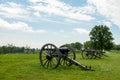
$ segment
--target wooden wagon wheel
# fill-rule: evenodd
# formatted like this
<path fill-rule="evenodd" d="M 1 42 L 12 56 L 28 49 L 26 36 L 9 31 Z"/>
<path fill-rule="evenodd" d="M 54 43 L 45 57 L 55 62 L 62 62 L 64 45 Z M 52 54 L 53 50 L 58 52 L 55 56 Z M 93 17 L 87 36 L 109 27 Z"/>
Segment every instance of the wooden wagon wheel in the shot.
<path fill-rule="evenodd" d="M 58 50 L 56 46 L 52 44 L 46 44 L 41 48 L 39 57 L 41 65 L 45 68 L 48 68 L 53 69 L 58 67 L 60 60 L 60 58 L 57 52 Z"/>
<path fill-rule="evenodd" d="M 60 65 L 65 66 L 71 66 L 73 64 L 65 59 L 67 58 L 65 57 L 68 57 L 74 60 L 76 59 L 76 56 L 74 51 L 70 46 L 66 45 L 63 45 L 59 47 L 59 49 L 62 48 L 60 49 L 65 48 L 67 48 L 69 50 L 67 54 L 66 52 L 63 57 L 61 57 L 60 61 Z"/>
<path fill-rule="evenodd" d="M 96 58 L 101 58 L 102 55 L 102 51 L 100 50 L 96 50 L 95 57 Z"/>
<path fill-rule="evenodd" d="M 94 54 L 94 52 L 92 51 L 86 50 L 82 50 L 82 53 L 81 54 L 83 59 L 85 59 L 89 58 L 89 59 L 93 58 Z"/>

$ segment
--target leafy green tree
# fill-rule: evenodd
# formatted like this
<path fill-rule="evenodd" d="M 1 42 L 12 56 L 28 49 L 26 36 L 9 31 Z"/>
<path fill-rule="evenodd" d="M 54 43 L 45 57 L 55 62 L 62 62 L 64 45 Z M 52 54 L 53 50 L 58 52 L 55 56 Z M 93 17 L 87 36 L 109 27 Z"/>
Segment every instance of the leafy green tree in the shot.
<path fill-rule="evenodd" d="M 77 51 L 80 50 L 81 50 L 81 49 L 83 45 L 79 42 L 77 42 L 68 44 L 67 45 L 72 47 L 73 49 Z"/>
<path fill-rule="evenodd" d="M 2 47 L 0 47 L 0 54 L 2 54 Z"/>
<path fill-rule="evenodd" d="M 113 50 L 120 50 L 120 44 L 114 44 Z"/>
<path fill-rule="evenodd" d="M 74 47 L 78 50 L 81 50 L 82 46 L 83 46 L 80 42 L 76 42 Z"/>
<path fill-rule="evenodd" d="M 113 45 L 113 41 L 112 43 L 113 39 L 112 34 L 110 31 L 109 27 L 101 25 L 96 25 L 91 31 L 89 35 L 90 35 L 90 38 L 92 42 L 94 50 L 95 49 L 104 50 L 102 49 L 108 50 L 112 49 Z"/>
<path fill-rule="evenodd" d="M 85 42 L 84 43 L 84 48 L 86 49 L 90 48 L 88 49 L 93 49 L 93 46 L 92 41 L 87 41 Z"/>

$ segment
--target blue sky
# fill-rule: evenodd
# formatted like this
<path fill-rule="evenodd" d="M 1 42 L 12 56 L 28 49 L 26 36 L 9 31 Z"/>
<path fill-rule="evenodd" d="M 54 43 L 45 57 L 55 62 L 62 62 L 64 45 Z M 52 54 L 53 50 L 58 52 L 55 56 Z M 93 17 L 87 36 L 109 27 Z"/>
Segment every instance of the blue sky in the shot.
<path fill-rule="evenodd" d="M 84 42 L 89 40 L 89 33 L 94 26 L 97 25 L 107 25 L 110 29 L 113 34 L 115 44 L 120 44 L 120 36 L 119 38 L 120 32 L 120 19 L 119 15 L 120 11 L 119 6 L 120 8 L 120 1 L 116 0 L 0 0 L 0 46 L 5 45 L 9 43 L 15 44 L 17 46 L 28 46 L 36 48 L 40 48 L 43 45 L 47 43 L 52 43 L 58 46 L 62 45 L 63 44 L 75 42 L 79 42 L 84 43 Z"/>

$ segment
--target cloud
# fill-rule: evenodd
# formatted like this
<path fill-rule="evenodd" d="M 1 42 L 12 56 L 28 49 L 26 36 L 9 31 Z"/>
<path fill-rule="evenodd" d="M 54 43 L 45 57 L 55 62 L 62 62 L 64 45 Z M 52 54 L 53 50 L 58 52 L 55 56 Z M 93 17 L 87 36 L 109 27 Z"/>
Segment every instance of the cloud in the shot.
<path fill-rule="evenodd" d="M 32 13 L 36 16 L 40 17 L 40 13 L 38 12 L 37 12 Z"/>
<path fill-rule="evenodd" d="M 120 8 L 119 10 L 120 6 L 120 0 L 88 0 L 88 2 L 87 0 L 88 4 L 93 5 L 96 9 L 97 12 L 104 16 L 109 20 L 115 24 L 120 28 L 120 18 L 119 13 L 120 15 Z"/>
<path fill-rule="evenodd" d="M 80 34 L 89 34 L 89 31 L 85 29 L 81 28 L 75 28 L 74 31 Z"/>
<path fill-rule="evenodd" d="M 91 16 L 86 14 L 90 14 L 95 12 L 94 11 L 93 7 L 89 6 L 81 7 L 73 7 L 63 2 L 61 2 L 57 0 L 36 0 L 32 1 L 34 0 L 28 0 L 33 4 L 29 7 L 32 9 L 40 13 L 47 13 L 49 15 L 55 15 L 71 19 L 76 20 L 80 20 L 89 21 L 95 19 Z"/>
<path fill-rule="evenodd" d="M 43 30 L 33 30 L 32 27 L 28 26 L 29 25 L 23 22 L 16 22 L 10 23 L 0 18 L 0 28 L 2 28 L 10 30 L 16 30 L 26 32 L 32 32 L 37 33 L 35 32 L 40 33 L 45 33 L 47 31 Z"/>
<path fill-rule="evenodd" d="M 29 13 L 26 8 L 25 9 L 22 5 L 14 3 L 15 2 L 8 2 L 4 4 L 0 4 L 0 15 L 5 17 L 8 18 L 27 18 L 29 15 Z"/>

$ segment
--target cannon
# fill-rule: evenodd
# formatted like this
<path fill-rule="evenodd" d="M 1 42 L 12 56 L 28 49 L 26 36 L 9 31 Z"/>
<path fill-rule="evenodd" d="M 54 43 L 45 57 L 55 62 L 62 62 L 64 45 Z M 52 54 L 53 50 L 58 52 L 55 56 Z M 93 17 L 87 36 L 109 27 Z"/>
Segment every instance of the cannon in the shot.
<path fill-rule="evenodd" d="M 47 69 L 54 69 L 58 67 L 59 65 L 66 66 L 71 66 L 73 64 L 79 67 L 83 70 L 89 70 L 93 71 L 91 68 L 91 66 L 87 67 L 89 66 L 85 66 L 81 64 L 75 60 L 76 58 L 75 52 L 74 51 L 70 46 L 64 45 L 63 45 L 58 48 L 54 45 L 50 43 L 46 44 L 41 48 L 39 56 L 41 66 Z"/>
<path fill-rule="evenodd" d="M 105 52 L 101 50 L 94 50 L 86 49 L 81 51 L 83 52 L 82 53 L 81 52 L 82 58 L 86 59 L 85 58 L 93 59 L 91 58 L 101 58 L 102 55 L 105 55 Z"/>

